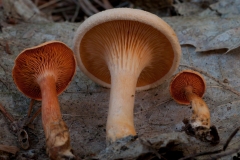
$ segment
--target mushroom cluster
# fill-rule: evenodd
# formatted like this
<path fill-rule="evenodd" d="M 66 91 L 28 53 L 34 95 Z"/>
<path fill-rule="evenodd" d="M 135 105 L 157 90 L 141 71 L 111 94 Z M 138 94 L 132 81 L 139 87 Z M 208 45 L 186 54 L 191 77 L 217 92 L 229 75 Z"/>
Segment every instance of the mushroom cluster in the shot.
<path fill-rule="evenodd" d="M 106 128 L 107 142 L 113 142 L 117 140 L 131 135 L 135 137 L 136 133 L 134 125 L 133 109 L 134 109 L 135 90 L 145 90 L 155 87 L 169 79 L 179 65 L 181 54 L 181 49 L 176 35 L 170 26 L 161 19 L 155 15 L 141 10 L 126 8 L 120 8 L 116 9 L 110 9 L 99 13 L 92 16 L 86 20 L 79 26 L 74 39 L 74 49 L 79 67 L 88 77 L 97 83 L 105 87 L 111 88 L 110 95 L 109 108 Z"/>
<path fill-rule="evenodd" d="M 42 105 L 41 109 L 42 117 L 42 122 L 45 134 L 46 140 L 47 153 L 51 159 L 55 159 L 70 158 L 74 157 L 71 150 L 69 133 L 68 128 L 62 118 L 59 104 L 57 96 L 63 92 L 69 84 L 73 77 L 75 73 L 76 65 L 75 58 L 72 50 L 63 43 L 58 41 L 50 41 L 40 45 L 30 48 L 23 50 L 18 56 L 15 61 L 15 64 L 12 73 L 13 78 L 16 85 L 20 91 L 31 99 L 42 100 Z"/>
<path fill-rule="evenodd" d="M 206 89 L 206 83 L 202 75 L 197 72 L 190 70 L 184 70 L 179 73 L 173 78 L 171 83 L 170 86 L 170 93 L 172 97 L 177 103 L 181 104 L 188 105 L 191 103 L 192 107 L 192 116 L 190 120 L 190 122 L 186 121 L 185 120 L 186 128 L 186 132 L 189 134 L 193 135 L 202 140 L 205 141 L 212 142 L 210 143 L 215 144 L 219 143 L 219 137 L 216 129 L 215 126 L 211 126 L 210 115 L 209 107 L 207 105 L 201 97 L 202 97 Z"/>
<path fill-rule="evenodd" d="M 87 76 L 95 82 L 105 87 L 111 88 L 107 121 L 106 128 L 106 137 L 108 144 L 128 136 L 135 136 L 137 133 L 134 126 L 134 118 L 133 114 L 135 95 L 135 91 L 146 90 L 158 86 L 170 78 L 177 68 L 181 57 L 181 48 L 175 33 L 169 25 L 161 19 L 155 15 L 141 10 L 126 8 L 119 8 L 117 9 L 110 9 L 91 16 L 80 25 L 74 37 L 74 50 L 79 67 Z M 51 159 L 62 159 L 66 158 L 70 159 L 74 157 L 71 150 L 69 133 L 68 128 L 63 120 L 57 96 L 63 92 L 69 84 L 75 74 L 76 66 L 75 58 L 72 50 L 63 43 L 58 41 L 50 41 L 37 46 L 26 49 L 21 52 L 16 59 L 12 74 L 15 83 L 20 91 L 30 98 L 42 101 L 42 122 L 45 134 L 47 151 Z M 176 75 L 173 79 L 170 86 L 170 92 L 174 100 L 180 104 L 187 105 L 191 103 L 193 111 L 188 128 L 188 133 L 192 133 L 200 139 L 214 143 L 219 143 L 219 138 L 216 129 L 211 125 L 209 108 L 202 98 L 206 88 L 206 84 L 203 78 L 199 73 L 189 70 L 185 70 Z"/>

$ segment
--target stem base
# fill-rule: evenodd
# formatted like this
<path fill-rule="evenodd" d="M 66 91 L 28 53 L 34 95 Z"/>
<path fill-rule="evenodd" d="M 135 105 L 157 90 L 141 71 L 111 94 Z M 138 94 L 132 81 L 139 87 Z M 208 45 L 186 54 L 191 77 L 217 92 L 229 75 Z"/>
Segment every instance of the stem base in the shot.
<path fill-rule="evenodd" d="M 51 123 L 48 128 L 49 134 L 46 135 L 48 135 L 46 138 L 47 152 L 50 158 L 54 160 L 69 159 L 75 158 L 74 157 L 74 155 L 72 153 L 70 143 L 70 138 L 68 128 L 63 120 L 59 120 L 61 121 Z"/>

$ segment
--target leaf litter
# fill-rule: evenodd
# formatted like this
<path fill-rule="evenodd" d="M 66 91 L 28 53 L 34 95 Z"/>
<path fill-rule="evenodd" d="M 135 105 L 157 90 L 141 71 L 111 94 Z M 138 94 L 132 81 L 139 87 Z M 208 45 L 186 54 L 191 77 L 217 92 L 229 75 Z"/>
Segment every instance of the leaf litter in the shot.
<path fill-rule="evenodd" d="M 170 100 L 170 96 L 168 90 L 170 79 L 162 85 L 150 90 L 136 93 L 135 111 L 136 115 L 134 121 L 139 134 L 144 141 L 144 147 L 151 142 L 150 144 L 156 143 L 162 141 L 157 140 L 153 142 L 154 139 L 162 138 L 166 135 L 172 134 L 184 156 L 206 151 L 213 151 L 217 148 L 221 148 L 239 123 L 240 116 L 239 107 L 240 102 L 239 99 L 240 86 L 238 70 L 240 56 L 238 53 L 239 49 L 239 19 L 235 14 L 227 17 L 222 16 L 204 17 L 199 16 L 183 17 L 174 17 L 164 18 L 173 28 L 176 32 L 182 47 L 182 58 L 180 67 L 176 73 L 184 69 L 194 69 L 202 72 L 207 82 L 207 91 L 203 98 L 209 106 L 212 116 L 212 123 L 219 129 L 219 133 L 221 140 L 219 145 L 215 146 L 210 146 L 191 137 L 185 135 L 185 133 L 181 132 L 182 120 L 191 115 L 189 106 L 181 106 Z M 64 119 L 69 127 L 71 135 L 71 142 L 77 156 L 83 158 L 96 156 L 101 154 L 106 146 L 105 141 L 105 125 L 107 114 L 109 90 L 101 87 L 91 81 L 78 69 L 77 73 L 68 89 L 58 98 L 60 102 Z M 3 28 L 0 34 L 0 44 L 4 44 L 7 40 L 9 48 L 11 54 L 8 54 L 4 46 L 0 46 L 0 63 L 3 67 L 0 70 L 0 101 L 13 116 L 19 117 L 26 115 L 30 100 L 21 94 L 16 88 L 11 76 L 11 72 L 14 62 L 15 57 L 25 48 L 39 44 L 45 41 L 56 39 L 62 41 L 72 47 L 71 41 L 76 29 L 80 24 L 64 22 L 62 23 L 28 24 L 11 25 Z M 34 121 L 37 137 L 42 140 L 31 146 L 38 155 L 39 159 L 46 158 L 44 147 L 44 134 L 41 125 L 41 121 L 39 117 Z M 16 140 L 7 126 L 2 114 L 0 114 L 0 125 L 4 129 L 0 135 L 1 143 L 11 145 L 17 146 Z M 239 136 L 236 136 L 229 145 L 229 150 L 238 147 Z M 166 139 L 161 147 L 165 147 L 172 140 Z M 125 156 L 132 159 L 135 155 L 125 155 L 121 154 L 118 156 Z M 211 159 L 211 155 L 204 155 L 202 159 Z M 149 148 L 138 154 L 149 152 Z M 223 83 L 226 78 L 228 83 Z M 226 49 L 222 53 L 221 49 Z M 38 101 L 36 105 L 41 105 Z M 139 139 L 136 143 L 141 143 Z"/>

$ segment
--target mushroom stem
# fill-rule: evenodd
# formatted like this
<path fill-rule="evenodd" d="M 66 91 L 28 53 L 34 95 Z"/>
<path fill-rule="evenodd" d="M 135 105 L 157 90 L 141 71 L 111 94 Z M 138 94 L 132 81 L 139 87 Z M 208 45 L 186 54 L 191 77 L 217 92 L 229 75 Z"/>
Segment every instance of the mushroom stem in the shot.
<path fill-rule="evenodd" d="M 40 87 L 41 91 L 42 99 L 42 121 L 45 134 L 47 147 L 47 151 L 51 159 L 59 159 L 59 158 L 64 156 L 69 157 L 74 157 L 72 153 L 71 152 L 70 140 L 68 128 L 65 123 L 62 119 L 62 117 L 56 91 L 56 82 L 55 77 L 54 77 L 50 75 L 46 75 L 48 76 L 43 76 L 38 79 L 38 83 Z"/>
<path fill-rule="evenodd" d="M 52 122 L 59 121 L 60 118 L 61 120 L 61 113 L 60 108 L 57 97 L 56 89 L 56 85 L 55 78 L 51 76 L 47 76 L 42 78 L 39 84 L 41 89 L 42 101 L 42 121 L 45 133 L 47 136 L 49 133 L 49 124 L 50 126 Z"/>
<path fill-rule="evenodd" d="M 193 88 L 191 86 L 187 86 L 186 88 L 185 86 L 185 94 L 187 98 L 191 103 L 193 111 L 192 111 L 193 113 L 191 119 L 191 124 L 193 128 L 200 127 L 200 126 L 205 127 L 209 129 L 210 127 L 210 113 L 209 109 L 207 105 L 202 99 L 202 98 L 197 95 L 198 94 L 193 93 Z"/>
<path fill-rule="evenodd" d="M 111 72 L 111 88 L 110 99 L 108 117 L 107 122 L 107 126 L 106 130 L 107 134 L 107 140 L 108 142 L 112 142 L 130 135 L 136 135 L 136 133 L 133 120 L 134 120 L 133 115 L 134 104 L 135 96 L 135 92 L 138 76 L 138 74 L 121 70 L 123 71 Z"/>

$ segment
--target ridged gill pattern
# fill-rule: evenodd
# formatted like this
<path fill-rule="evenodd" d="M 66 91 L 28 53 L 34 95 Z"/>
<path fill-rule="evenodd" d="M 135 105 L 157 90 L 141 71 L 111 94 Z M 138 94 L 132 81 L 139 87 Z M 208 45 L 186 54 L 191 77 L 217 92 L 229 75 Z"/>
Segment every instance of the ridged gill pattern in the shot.
<path fill-rule="evenodd" d="M 136 73 L 140 74 L 137 85 L 137 87 L 148 85 L 155 82 L 160 79 L 167 74 L 171 67 L 173 63 L 174 55 L 172 47 L 170 43 L 163 33 L 156 29 L 146 24 L 141 23 L 136 21 L 120 20 L 106 22 L 98 25 L 89 30 L 84 36 L 81 42 L 80 47 L 80 54 L 82 62 L 87 70 L 97 78 L 105 82 L 110 84 L 111 82 L 110 70 L 113 71 L 124 71 Z"/>
<path fill-rule="evenodd" d="M 64 90 L 71 80 L 75 72 L 75 68 L 76 66 L 74 56 L 72 50 L 65 45 L 61 43 L 55 42 L 51 42 L 53 43 L 48 43 L 42 46 L 37 46 L 33 48 L 25 50 L 19 55 L 15 61 L 15 65 L 13 69 L 13 77 L 16 84 L 20 90 L 26 95 L 31 98 L 41 100 L 41 91 L 38 83 L 38 79 L 49 75 L 55 77 L 56 81 L 56 85 L 57 93 L 60 94 Z"/>
<path fill-rule="evenodd" d="M 195 72 L 191 72 L 183 71 L 185 72 L 180 73 L 177 75 L 176 76 L 171 83 L 170 90 L 172 97 L 178 102 L 182 104 L 189 104 L 189 102 L 187 99 L 185 95 L 185 87 L 190 86 L 192 86 L 193 90 L 193 94 L 194 93 L 200 97 L 202 97 L 205 91 L 206 86 L 205 85 L 204 80 L 200 75 L 193 73 Z"/>

